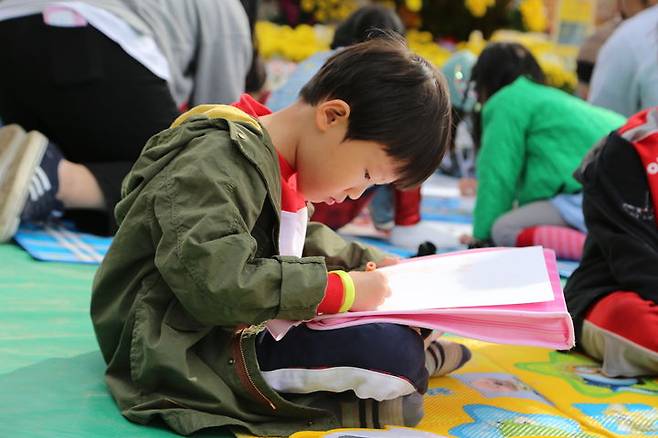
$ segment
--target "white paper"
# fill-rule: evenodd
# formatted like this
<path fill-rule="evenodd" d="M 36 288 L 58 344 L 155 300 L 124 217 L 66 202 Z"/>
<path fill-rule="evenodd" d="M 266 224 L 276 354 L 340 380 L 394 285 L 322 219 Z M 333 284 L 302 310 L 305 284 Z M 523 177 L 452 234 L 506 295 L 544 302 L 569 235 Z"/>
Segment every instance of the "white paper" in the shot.
<path fill-rule="evenodd" d="M 377 309 L 385 311 L 402 311 L 441 308 L 504 305 L 552 301 L 554 298 L 542 247 L 530 247 L 468 253 L 461 255 L 430 258 L 378 269 L 388 277 L 392 295 Z"/>

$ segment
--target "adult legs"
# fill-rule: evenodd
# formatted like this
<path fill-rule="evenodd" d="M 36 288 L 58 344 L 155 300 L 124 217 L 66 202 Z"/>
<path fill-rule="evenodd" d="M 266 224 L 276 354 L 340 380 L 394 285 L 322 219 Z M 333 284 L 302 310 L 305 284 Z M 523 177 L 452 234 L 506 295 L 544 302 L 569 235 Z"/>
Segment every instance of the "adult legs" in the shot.
<path fill-rule="evenodd" d="M 121 182 L 138 156 L 148 138 L 169 126 L 178 112 L 165 81 L 156 76 L 125 52 L 118 45 L 91 26 L 70 28 L 55 27 L 44 24 L 40 14 L 27 17 L 0 22 L 0 40 L 4 41 L 3 56 L 6 61 L 0 71 L 0 117 L 5 124 L 17 123 L 27 131 L 36 130 L 42 133 L 61 150 L 65 159 L 59 167 L 60 197 L 67 208 L 98 209 L 103 210 L 101 227 L 108 231 L 112 228 L 112 209 L 120 197 Z"/>

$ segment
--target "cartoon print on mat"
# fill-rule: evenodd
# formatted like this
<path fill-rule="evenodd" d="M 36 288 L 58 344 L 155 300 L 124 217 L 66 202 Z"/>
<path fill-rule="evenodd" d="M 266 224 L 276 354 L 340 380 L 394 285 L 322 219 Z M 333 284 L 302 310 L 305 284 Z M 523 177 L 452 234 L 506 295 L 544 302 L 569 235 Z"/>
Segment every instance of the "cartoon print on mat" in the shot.
<path fill-rule="evenodd" d="M 520 398 L 534 400 L 552 405 L 552 403 L 546 399 L 539 393 L 512 374 L 502 373 L 463 373 L 450 376 L 459 380 L 466 385 L 477 391 L 483 396 L 487 398 L 506 397 Z"/>
<path fill-rule="evenodd" d="M 534 437 L 541 436 L 550 437 L 595 438 L 582 430 L 578 422 L 568 418 L 546 414 L 524 414 L 492 406 L 475 404 L 464 406 L 464 411 L 474 419 L 473 423 L 464 424 L 450 429 L 449 433 L 459 438 L 495 438 L 518 437 Z"/>
<path fill-rule="evenodd" d="M 443 438 L 443 436 L 427 432 L 414 429 L 397 427 L 391 427 L 384 430 L 360 429 L 337 429 L 332 431 L 322 432 L 314 432 L 308 431 L 295 433 L 289 438 Z"/>
<path fill-rule="evenodd" d="M 620 393 L 632 393 L 658 396 L 658 380 L 649 378 L 611 378 L 602 374 L 598 363 L 582 355 L 573 353 L 566 354 L 555 352 L 549 352 L 549 362 L 531 362 L 514 364 L 517 368 L 548 376 L 558 377 L 564 380 L 581 394 L 592 397 L 608 397 Z"/>
<path fill-rule="evenodd" d="M 658 408 L 642 404 L 635 403 L 627 404 L 599 404 L 577 403 L 572 406 L 582 411 L 584 415 L 590 417 L 610 432 L 621 435 L 644 436 L 658 436 Z"/>
<path fill-rule="evenodd" d="M 448 396 L 453 394 L 453 392 L 451 389 L 442 387 L 438 387 L 434 388 L 429 388 L 427 392 L 427 395 L 431 396 L 435 396 L 440 395 Z"/>

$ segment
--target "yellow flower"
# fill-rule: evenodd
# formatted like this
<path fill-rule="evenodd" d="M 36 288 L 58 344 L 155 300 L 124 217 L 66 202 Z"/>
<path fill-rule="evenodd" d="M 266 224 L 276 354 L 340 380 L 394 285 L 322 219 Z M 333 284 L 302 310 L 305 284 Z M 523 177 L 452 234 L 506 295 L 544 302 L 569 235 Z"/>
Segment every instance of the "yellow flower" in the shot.
<path fill-rule="evenodd" d="M 465 0 L 465 6 L 473 16 L 477 17 L 481 17 L 485 15 L 488 8 L 495 5 L 495 0 Z"/>
<path fill-rule="evenodd" d="M 314 0 L 302 0 L 301 2 L 301 6 L 302 10 L 306 12 L 310 12 L 314 9 L 315 5 L 315 4 Z"/>
<path fill-rule="evenodd" d="M 419 12 L 422 8 L 422 0 L 405 0 L 405 4 L 407 8 L 408 9 L 413 12 Z"/>
<path fill-rule="evenodd" d="M 530 32 L 541 32 L 545 30 L 547 26 L 546 9 L 543 0 L 522 0 L 519 6 L 519 10 L 521 14 L 524 25 Z"/>
<path fill-rule="evenodd" d="M 264 21 L 259 21 L 256 25 L 256 35 L 258 42 L 261 55 L 266 59 L 277 56 L 293 61 L 299 62 L 319 51 L 324 51 L 329 49 L 329 44 L 333 37 L 333 29 L 321 26 L 312 27 L 308 25 L 300 25 L 293 29 L 288 26 L 277 25 L 273 23 Z"/>

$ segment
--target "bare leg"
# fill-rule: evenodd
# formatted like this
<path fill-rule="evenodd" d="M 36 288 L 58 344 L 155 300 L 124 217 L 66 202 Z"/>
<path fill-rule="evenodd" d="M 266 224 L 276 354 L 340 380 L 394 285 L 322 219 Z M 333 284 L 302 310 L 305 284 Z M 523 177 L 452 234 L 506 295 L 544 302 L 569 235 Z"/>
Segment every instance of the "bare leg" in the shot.
<path fill-rule="evenodd" d="M 85 166 L 63 159 L 59 164 L 58 171 L 59 185 L 59 189 L 56 195 L 57 199 L 63 203 L 67 209 L 94 209 L 101 210 L 106 208 L 105 200 L 102 192 L 96 180 L 89 170 Z"/>

